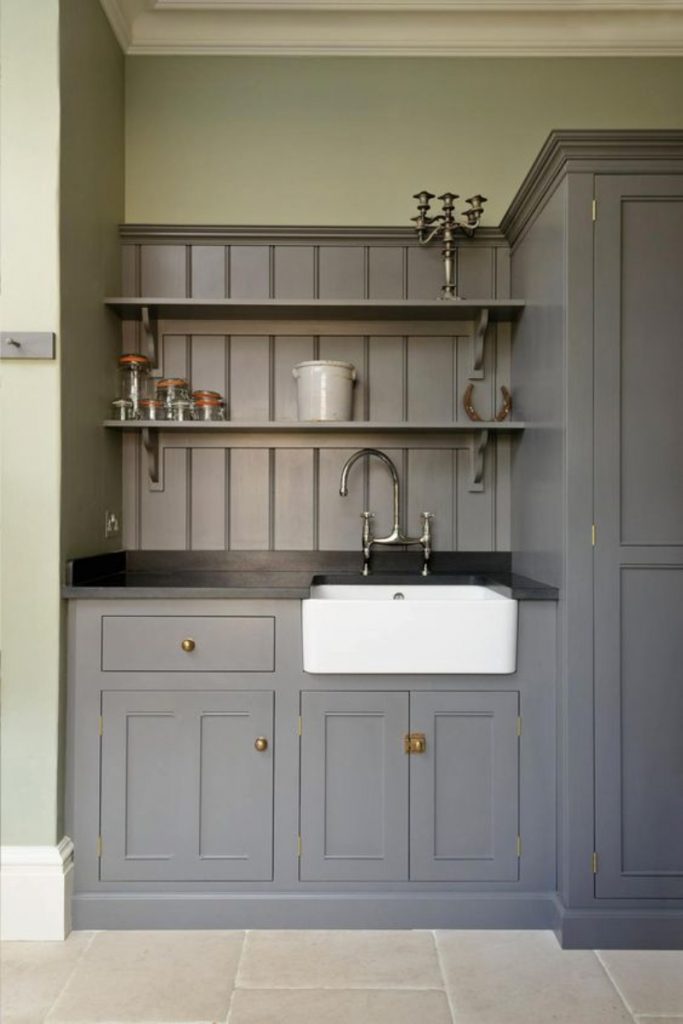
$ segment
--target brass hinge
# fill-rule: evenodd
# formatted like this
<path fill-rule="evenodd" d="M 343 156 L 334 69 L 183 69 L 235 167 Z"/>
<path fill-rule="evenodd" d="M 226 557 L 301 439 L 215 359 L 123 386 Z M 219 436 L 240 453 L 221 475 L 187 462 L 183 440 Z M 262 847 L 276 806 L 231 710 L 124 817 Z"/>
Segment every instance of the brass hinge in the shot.
<path fill-rule="evenodd" d="M 598 855 L 596 851 L 592 851 L 591 861 L 592 872 L 595 876 L 598 872 Z"/>
<path fill-rule="evenodd" d="M 596 525 L 592 524 L 591 534 L 592 546 L 596 546 Z"/>
<path fill-rule="evenodd" d="M 300 715 L 298 718 L 298 735 L 302 737 L 302 718 Z"/>
<path fill-rule="evenodd" d="M 297 835 L 297 857 L 299 858 L 301 857 L 302 849 L 302 844 L 301 835 Z"/>
<path fill-rule="evenodd" d="M 102 857 L 102 837 L 100 834 L 97 838 L 96 849 L 97 857 L 98 859 Z"/>
<path fill-rule="evenodd" d="M 597 200 L 593 197 L 592 204 L 592 220 L 594 223 L 597 219 Z"/>
<path fill-rule="evenodd" d="M 522 720 L 521 716 L 518 716 L 516 722 L 516 733 L 518 737 L 520 737 L 522 733 Z"/>
<path fill-rule="evenodd" d="M 516 852 L 517 858 L 521 858 L 521 837 L 522 836 L 518 835 L 516 841 Z"/>
<path fill-rule="evenodd" d="M 101 738 L 103 734 L 103 717 L 99 715 L 98 722 L 98 734 Z"/>

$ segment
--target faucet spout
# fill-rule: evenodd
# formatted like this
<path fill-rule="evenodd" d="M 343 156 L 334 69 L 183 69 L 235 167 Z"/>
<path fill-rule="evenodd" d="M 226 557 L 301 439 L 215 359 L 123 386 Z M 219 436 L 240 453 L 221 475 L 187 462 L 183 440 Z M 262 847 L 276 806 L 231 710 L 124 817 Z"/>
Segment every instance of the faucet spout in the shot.
<path fill-rule="evenodd" d="M 392 460 L 380 450 L 372 448 L 365 448 L 357 451 L 348 458 L 342 469 L 339 492 L 341 496 L 348 496 L 348 477 L 350 469 L 360 459 L 364 457 L 376 457 L 385 464 L 391 473 L 393 484 L 393 523 L 392 536 L 400 534 L 399 520 L 400 498 L 400 483 L 396 467 Z"/>

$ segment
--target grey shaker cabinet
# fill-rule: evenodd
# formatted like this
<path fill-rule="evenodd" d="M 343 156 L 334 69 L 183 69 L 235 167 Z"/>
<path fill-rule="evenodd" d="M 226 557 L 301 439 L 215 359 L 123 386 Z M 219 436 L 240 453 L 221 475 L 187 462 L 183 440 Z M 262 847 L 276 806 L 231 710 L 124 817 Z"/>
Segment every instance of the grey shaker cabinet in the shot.
<path fill-rule="evenodd" d="M 410 757 L 410 872 L 412 880 L 483 881 L 517 880 L 519 867 L 518 852 L 518 707 L 519 695 L 516 691 L 484 692 L 413 693 L 411 697 L 411 731 L 426 735 L 425 753 Z"/>
<path fill-rule="evenodd" d="M 595 506 L 598 540 L 595 551 L 596 841 L 600 859 L 596 882 L 597 897 L 683 898 L 683 524 L 683 422 L 681 415 L 683 292 L 683 175 L 603 175 L 595 183 L 599 214 L 595 229 L 595 418 Z"/>
<path fill-rule="evenodd" d="M 269 880 L 272 876 L 273 789 L 273 693 L 269 691 L 236 691 L 116 690 L 102 693 L 101 786 L 101 820 L 102 852 L 99 875 L 102 881 Z M 266 750 L 256 750 L 256 738 L 267 740 Z"/>
<path fill-rule="evenodd" d="M 518 876 L 518 793 L 519 781 L 517 721 L 519 696 L 517 692 L 306 692 L 302 694 L 301 785 L 301 880 L 459 881 L 515 881 Z M 408 755 L 403 748 L 407 732 L 425 734 L 425 751 Z"/>

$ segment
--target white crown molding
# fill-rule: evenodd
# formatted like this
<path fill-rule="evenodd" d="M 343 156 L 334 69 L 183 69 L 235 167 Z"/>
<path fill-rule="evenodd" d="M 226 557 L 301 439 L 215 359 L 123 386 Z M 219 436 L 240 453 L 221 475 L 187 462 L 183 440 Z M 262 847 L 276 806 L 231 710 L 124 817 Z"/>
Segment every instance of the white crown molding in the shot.
<path fill-rule="evenodd" d="M 72 840 L 65 836 L 57 846 L 3 846 L 0 850 L 0 937 L 4 940 L 34 940 L 38 941 L 63 940 L 71 931 L 71 904 L 74 848 Z"/>
<path fill-rule="evenodd" d="M 683 0 L 651 0 L 647 3 L 624 0 L 484 0 L 480 3 L 464 0 L 316 0 L 101 0 L 126 53 L 132 54 L 396 56 L 469 56 L 473 57 L 572 56 L 683 56 Z"/>

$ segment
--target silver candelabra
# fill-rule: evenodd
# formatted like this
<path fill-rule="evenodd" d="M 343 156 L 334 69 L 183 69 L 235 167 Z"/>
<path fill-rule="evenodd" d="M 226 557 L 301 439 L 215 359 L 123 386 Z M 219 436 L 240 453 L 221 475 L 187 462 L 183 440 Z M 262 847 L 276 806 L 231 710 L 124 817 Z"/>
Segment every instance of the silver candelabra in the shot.
<path fill-rule="evenodd" d="M 455 234 L 458 229 L 462 231 L 469 237 L 473 236 L 480 222 L 486 198 L 478 194 L 466 200 L 468 207 L 460 215 L 466 219 L 460 222 L 454 214 L 455 202 L 460 196 L 447 192 L 437 198 L 443 203 L 442 213 L 435 216 L 429 216 L 430 202 L 436 196 L 426 191 L 421 191 L 413 196 L 418 202 L 418 215 L 412 219 L 415 223 L 420 244 L 427 245 L 436 239 L 442 239 L 444 247 L 442 251 L 445 273 L 445 283 L 441 290 L 441 298 L 445 300 L 458 300 L 456 285 L 455 260 Z"/>

